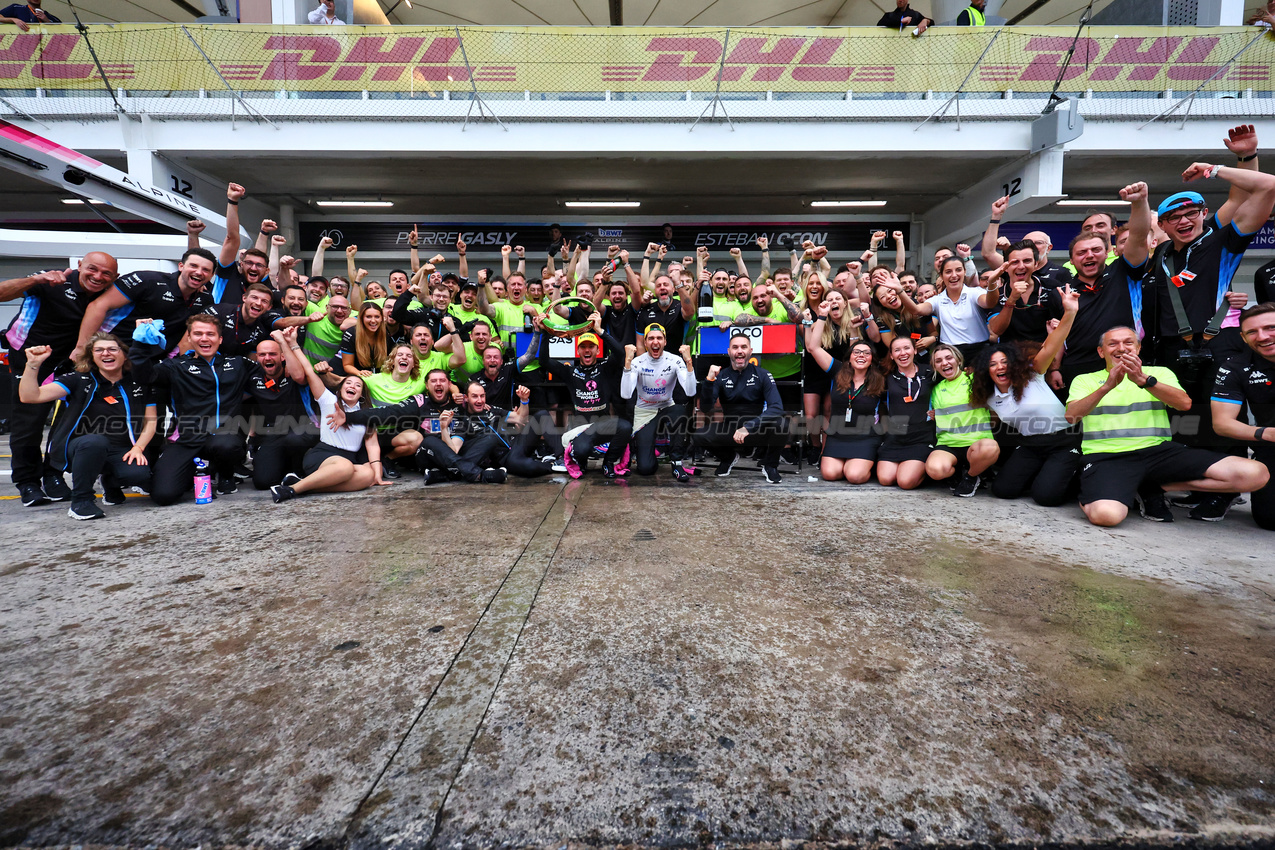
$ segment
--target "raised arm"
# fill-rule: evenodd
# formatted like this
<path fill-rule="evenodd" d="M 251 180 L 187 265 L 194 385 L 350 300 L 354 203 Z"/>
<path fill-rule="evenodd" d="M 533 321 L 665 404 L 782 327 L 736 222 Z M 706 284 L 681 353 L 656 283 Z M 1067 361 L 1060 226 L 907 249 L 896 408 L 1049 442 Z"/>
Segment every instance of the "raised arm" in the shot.
<path fill-rule="evenodd" d="M 807 333 L 806 342 L 807 350 L 815 360 L 821 369 L 827 372 L 832 366 L 833 358 L 822 346 L 822 335 L 825 325 L 828 312 L 828 307 L 824 304 L 818 306 L 815 320 Z"/>
<path fill-rule="evenodd" d="M 246 195 L 246 190 L 241 186 L 235 183 L 230 183 L 227 188 L 226 232 L 219 256 L 220 265 L 228 266 L 236 261 L 241 242 L 239 233 L 240 227 L 238 206 L 240 202 Z"/>
<path fill-rule="evenodd" d="M 1045 374 L 1061 351 L 1073 324 L 1079 305 L 1079 296 L 1068 284 L 1054 291 L 1061 297 L 1064 313 L 1058 324 L 1049 334 L 1033 362 L 1033 369 L 1040 374 Z"/>
<path fill-rule="evenodd" d="M 81 322 L 78 339 L 73 353 L 73 357 L 79 353 L 87 343 L 90 337 L 99 330 L 109 310 L 120 308 L 132 302 L 118 287 L 113 287 L 100 295 L 88 304 Z"/>
<path fill-rule="evenodd" d="M 1252 235 L 1266 222 L 1275 206 L 1275 175 L 1236 168 L 1200 163 L 1195 163 L 1183 172 L 1183 181 L 1187 182 L 1214 177 L 1219 177 L 1249 194 L 1238 207 L 1231 222 L 1237 231 L 1245 235 Z"/>
<path fill-rule="evenodd" d="M 787 298 L 772 284 L 768 284 L 768 288 L 774 299 L 778 301 L 784 308 L 787 313 L 789 322 L 798 322 L 800 315 L 800 310 L 796 303 Z"/>
<path fill-rule="evenodd" d="M 413 275 L 420 269 L 419 246 L 419 234 L 417 225 L 414 224 L 412 232 L 408 235 L 410 254 L 410 268 Z"/>
<path fill-rule="evenodd" d="M 1010 200 L 1005 196 L 994 201 L 988 226 L 984 233 L 981 245 L 981 255 L 988 267 L 993 269 L 998 268 L 1004 263 L 1004 258 L 997 249 L 997 243 L 999 232 L 999 225 Z"/>
<path fill-rule="evenodd" d="M 467 255 L 467 243 L 462 239 L 458 239 L 456 245 L 458 253 L 458 275 L 463 280 L 468 279 L 469 269 Z"/>
<path fill-rule="evenodd" d="M 892 235 L 895 243 L 896 251 L 896 258 L 895 273 L 900 276 L 906 269 L 906 253 L 904 239 L 904 235 L 902 231 L 894 231 Z"/>
<path fill-rule="evenodd" d="M 764 236 L 760 236 L 757 240 L 757 245 L 761 252 L 761 261 L 758 276 L 755 281 L 759 283 L 769 280 L 771 267 L 768 246 L 768 237 Z"/>
<path fill-rule="evenodd" d="M 268 257 L 268 271 L 271 281 L 275 282 L 277 290 L 283 284 L 280 277 L 281 268 L 280 265 L 280 252 L 282 247 L 286 242 L 285 236 L 275 235 L 270 237 L 270 243 Z"/>
<path fill-rule="evenodd" d="M 1130 215 L 1128 222 L 1129 232 L 1123 257 L 1126 263 L 1133 268 L 1143 265 L 1148 255 L 1147 247 L 1150 233 L 1154 223 L 1148 200 L 1148 187 L 1146 183 L 1139 182 L 1127 186 L 1120 191 L 1121 198 L 1131 202 Z"/>
<path fill-rule="evenodd" d="M 186 226 L 187 238 L 187 250 L 195 250 L 201 247 L 200 235 L 206 227 L 205 223 L 198 219 L 194 219 L 187 222 Z"/>
<path fill-rule="evenodd" d="M 66 397 L 67 391 L 60 385 L 55 382 L 50 382 L 42 386 L 39 383 L 38 373 L 41 365 L 52 353 L 51 346 L 34 346 L 26 350 L 27 361 L 19 383 L 19 400 L 26 404 L 36 404 L 57 401 Z"/>
<path fill-rule="evenodd" d="M 316 248 L 311 266 L 311 276 L 324 277 L 324 263 L 325 251 L 334 245 L 334 241 L 329 237 L 323 237 Z"/>
<path fill-rule="evenodd" d="M 1223 140 L 1224 145 L 1237 156 L 1236 168 L 1254 171 L 1258 171 L 1257 149 L 1258 145 L 1257 136 L 1254 126 L 1249 123 L 1231 129 L 1228 133 L 1228 138 Z M 1247 197 L 1248 193 L 1233 183 L 1226 202 L 1216 213 L 1219 223 L 1224 226 L 1232 221 L 1235 212 Z"/>
<path fill-rule="evenodd" d="M 274 331 L 270 334 L 282 348 L 285 358 L 285 367 L 290 377 L 299 382 L 303 378 L 310 390 L 312 397 L 317 400 L 327 389 L 321 378 L 316 374 L 298 342 L 296 328 L 289 328 L 281 331 Z"/>
<path fill-rule="evenodd" d="M 736 262 L 738 275 L 753 279 L 742 256 L 742 251 L 738 248 L 731 248 L 730 253 Z"/>
<path fill-rule="evenodd" d="M 358 271 L 355 259 L 358 251 L 358 247 L 355 243 L 346 247 L 345 252 L 347 263 L 347 279 L 351 284 L 351 289 L 350 296 L 352 311 L 356 308 L 353 302 L 353 288 L 358 280 Z"/>
<path fill-rule="evenodd" d="M 267 252 L 271 240 L 278 230 L 278 225 L 274 220 L 266 219 L 261 222 L 258 234 L 254 242 L 254 248 L 263 252 Z"/>

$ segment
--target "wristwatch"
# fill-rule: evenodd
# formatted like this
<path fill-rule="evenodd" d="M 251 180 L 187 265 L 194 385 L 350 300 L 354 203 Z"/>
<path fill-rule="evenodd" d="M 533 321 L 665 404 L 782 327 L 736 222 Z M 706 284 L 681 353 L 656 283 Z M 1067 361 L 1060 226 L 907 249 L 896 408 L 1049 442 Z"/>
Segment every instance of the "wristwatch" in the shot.
<path fill-rule="evenodd" d="M 1158 379 L 1153 376 L 1149 376 L 1144 383 L 1142 387 L 1144 389 L 1150 390 L 1158 384 Z"/>

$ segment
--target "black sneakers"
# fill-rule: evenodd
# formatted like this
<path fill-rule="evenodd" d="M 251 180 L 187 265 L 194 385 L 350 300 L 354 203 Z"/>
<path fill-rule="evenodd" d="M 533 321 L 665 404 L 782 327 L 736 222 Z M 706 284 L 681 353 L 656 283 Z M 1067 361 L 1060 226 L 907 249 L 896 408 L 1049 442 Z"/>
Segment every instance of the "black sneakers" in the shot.
<path fill-rule="evenodd" d="M 65 482 L 61 474 L 48 474 L 44 476 L 42 489 L 44 494 L 49 501 L 56 502 L 64 501 L 70 499 L 72 494 L 70 488 Z"/>
<path fill-rule="evenodd" d="M 78 520 L 94 520 L 103 518 L 107 515 L 93 500 L 73 502 L 68 510 L 68 516 L 73 519 Z"/>
<path fill-rule="evenodd" d="M 765 480 L 769 483 L 776 484 L 781 482 L 781 477 L 776 467 L 763 466 L 763 472 Z"/>
<path fill-rule="evenodd" d="M 103 480 L 103 500 L 106 505 L 113 506 L 124 504 L 126 497 L 123 489 L 116 485 L 108 484 Z"/>
<path fill-rule="evenodd" d="M 301 476 L 291 472 L 284 475 L 281 483 L 286 486 L 291 487 L 302 480 Z"/>
<path fill-rule="evenodd" d="M 227 495 L 236 493 L 238 490 L 237 481 L 232 475 L 231 477 L 219 478 L 215 487 L 217 495 Z"/>
<path fill-rule="evenodd" d="M 964 472 L 960 480 L 952 491 L 955 496 L 967 498 L 975 495 L 980 485 L 980 480 L 979 476 L 972 476 L 968 472 Z"/>
<path fill-rule="evenodd" d="M 691 480 L 691 475 L 684 467 L 681 461 L 673 461 L 671 465 L 672 476 L 679 482 L 686 483 Z"/>
<path fill-rule="evenodd" d="M 277 504 L 295 497 L 296 493 L 291 487 L 285 484 L 274 485 L 270 488 L 273 502 Z"/>
<path fill-rule="evenodd" d="M 388 460 L 382 459 L 382 475 L 385 480 L 400 480 L 401 474 L 393 460 Z"/>
<path fill-rule="evenodd" d="M 729 455 L 721 460 L 715 472 L 715 476 L 720 478 L 729 477 L 734 465 L 738 459 L 738 454 L 732 451 Z"/>
<path fill-rule="evenodd" d="M 1138 493 L 1136 499 L 1141 516 L 1148 520 L 1156 522 L 1173 522 L 1174 519 L 1163 492 L 1157 488 L 1154 492 Z"/>
<path fill-rule="evenodd" d="M 1230 508 L 1235 502 L 1235 497 L 1231 494 L 1208 494 L 1195 507 L 1191 509 L 1188 515 L 1191 519 L 1209 522 L 1219 522 L 1223 520 Z"/>
<path fill-rule="evenodd" d="M 506 482 L 507 477 L 507 470 L 504 468 L 486 468 L 481 475 L 481 483 L 487 483 L 498 484 Z"/>
<path fill-rule="evenodd" d="M 46 495 L 39 484 L 24 484 L 19 488 L 20 496 L 23 505 L 28 507 L 41 505 L 49 503 L 50 499 Z"/>

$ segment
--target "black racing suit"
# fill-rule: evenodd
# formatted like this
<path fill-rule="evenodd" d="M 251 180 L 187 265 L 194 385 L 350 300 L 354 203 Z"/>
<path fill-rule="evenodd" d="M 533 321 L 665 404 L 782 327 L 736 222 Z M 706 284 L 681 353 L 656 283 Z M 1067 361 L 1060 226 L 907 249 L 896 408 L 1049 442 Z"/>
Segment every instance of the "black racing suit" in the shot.
<path fill-rule="evenodd" d="M 568 363 L 548 357 L 549 334 L 539 334 L 539 361 L 542 367 L 553 379 L 564 384 L 574 409 L 574 415 L 569 417 L 567 430 L 589 426 L 571 440 L 571 454 L 583 470 L 594 449 L 604 443 L 608 444 L 605 459 L 607 463 L 614 464 L 622 461 L 632 435 L 632 422 L 609 413 L 618 395 L 618 377 L 615 361 L 623 362 L 623 346 L 611 335 L 603 331 L 604 354 L 587 367 L 580 362 Z M 537 427 L 548 429 L 553 420 L 542 410 L 537 416 Z"/>

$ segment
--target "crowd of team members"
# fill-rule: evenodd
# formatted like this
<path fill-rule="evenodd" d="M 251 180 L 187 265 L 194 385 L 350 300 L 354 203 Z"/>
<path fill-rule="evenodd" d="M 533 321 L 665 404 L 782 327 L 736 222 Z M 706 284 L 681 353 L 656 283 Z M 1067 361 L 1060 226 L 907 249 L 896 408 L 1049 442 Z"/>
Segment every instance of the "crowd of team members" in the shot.
<path fill-rule="evenodd" d="M 246 476 L 278 503 L 308 492 L 362 490 L 419 469 L 426 481 L 494 482 L 561 472 L 579 478 L 598 454 L 604 478 L 655 474 L 661 453 L 679 482 L 696 474 L 696 458 L 714 458 L 716 476 L 727 476 L 740 456 L 756 456 L 767 481 L 779 482 L 778 465 L 802 455 L 827 479 L 914 489 L 929 480 L 950 482 L 954 495 L 971 497 L 986 478 L 994 495 L 1056 505 L 1078 499 L 1092 523 L 1117 525 L 1136 504 L 1147 519 L 1172 521 L 1164 491 L 1186 491 L 1195 519 L 1220 520 L 1239 493 L 1253 492 L 1253 516 L 1262 528 L 1275 529 L 1275 490 L 1266 467 L 1275 457 L 1275 308 L 1266 291 L 1275 263 L 1260 271 L 1256 307 L 1230 288 L 1240 256 L 1275 204 L 1275 178 L 1257 170 L 1255 133 L 1242 125 L 1225 142 L 1238 158 L 1236 168 L 1194 163 L 1183 180 L 1220 179 L 1230 184 L 1228 200 L 1213 214 L 1194 191 L 1169 196 L 1151 213 L 1145 183 L 1127 185 L 1128 223 L 1094 212 L 1069 246 L 1066 266 L 1050 262 L 1048 235 L 1037 232 L 1012 245 L 996 232 L 1008 200 L 997 200 L 983 242 L 981 275 L 964 244 L 935 252 L 932 284 L 904 268 L 902 234 L 895 232 L 896 266 L 875 263 L 886 234 L 878 232 L 863 257 L 834 269 L 821 245 L 794 246 L 789 266 L 772 269 L 765 239 L 756 278 L 735 248 L 731 267 L 710 268 L 709 250 L 664 265 L 669 244 L 649 244 L 638 270 L 616 246 L 593 273 L 589 247 L 555 241 L 538 276 L 527 278 L 525 250 L 505 245 L 501 270 L 469 271 L 465 243 L 457 243 L 458 271 L 442 274 L 443 255 L 421 263 L 413 233 L 410 270 L 394 270 L 383 285 L 356 267 L 357 247 L 346 248 L 347 276 L 324 277 L 325 239 L 303 278 L 268 220 L 255 247 L 240 252 L 237 209 L 245 189 L 228 186 L 227 235 L 218 257 L 198 246 L 202 223 L 189 224 L 191 243 L 176 272 L 136 272 L 117 278 L 114 258 L 90 252 L 77 267 L 0 283 L 0 300 L 25 299 L 7 334 L 17 395 L 11 419 L 14 481 L 26 506 L 69 499 L 74 519 L 101 518 L 93 487 L 100 477 L 106 505 L 121 504 L 127 487 L 143 487 L 160 506 L 178 502 L 191 488 L 198 457 L 212 466 L 218 494 L 232 493 Z M 747 327 L 794 324 L 804 344 L 800 353 L 754 353 Z M 701 327 L 729 332 L 726 355 L 700 354 Z M 576 332 L 573 359 L 555 358 L 551 339 Z M 42 432 L 54 402 L 59 403 L 43 455 Z"/>

